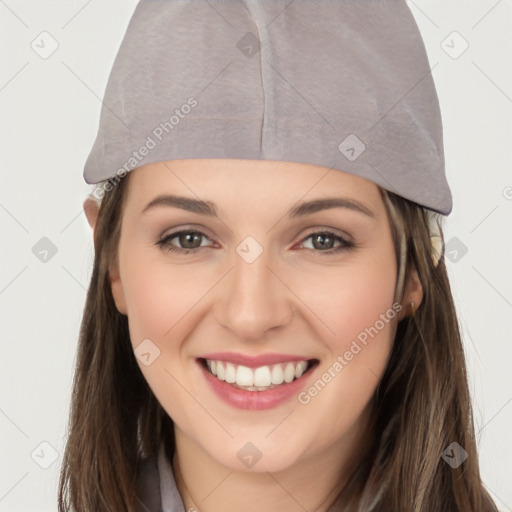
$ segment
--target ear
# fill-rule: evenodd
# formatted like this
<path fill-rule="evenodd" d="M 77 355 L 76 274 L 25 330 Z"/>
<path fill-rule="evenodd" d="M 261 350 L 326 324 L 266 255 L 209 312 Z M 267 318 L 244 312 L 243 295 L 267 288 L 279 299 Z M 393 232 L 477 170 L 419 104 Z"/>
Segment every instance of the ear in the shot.
<path fill-rule="evenodd" d="M 126 302 L 122 282 L 120 277 L 118 260 L 117 256 L 114 261 L 109 265 L 109 276 L 111 287 L 112 294 L 117 308 L 120 313 L 126 315 L 127 313 Z"/>
<path fill-rule="evenodd" d="M 99 209 L 99 205 L 97 201 L 92 197 L 88 196 L 83 204 L 83 208 L 88 222 L 94 232 L 96 224 Z"/>
<path fill-rule="evenodd" d="M 116 260 L 109 267 L 109 276 L 112 294 L 118 311 L 122 314 L 126 314 L 126 304 L 118 267 L 117 257 Z M 99 209 L 99 204 L 93 197 L 89 196 L 83 203 L 83 207 L 87 220 L 93 230 L 94 234 L 95 232 Z"/>
<path fill-rule="evenodd" d="M 401 304 L 402 305 L 402 309 L 399 314 L 398 319 L 399 321 L 406 317 L 411 315 L 411 303 L 414 303 L 414 308 L 418 310 L 423 298 L 423 289 L 416 269 L 412 269 L 407 277 L 404 294 Z"/>

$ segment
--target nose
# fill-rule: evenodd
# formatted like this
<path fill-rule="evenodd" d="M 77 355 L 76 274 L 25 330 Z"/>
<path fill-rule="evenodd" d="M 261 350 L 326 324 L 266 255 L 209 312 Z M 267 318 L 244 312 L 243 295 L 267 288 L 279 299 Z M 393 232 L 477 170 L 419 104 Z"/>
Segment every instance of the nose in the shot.
<path fill-rule="evenodd" d="M 266 250 L 252 263 L 247 262 L 235 253 L 233 268 L 225 278 L 220 290 L 220 296 L 216 304 L 217 311 L 216 316 L 219 323 L 231 331 L 239 340 L 254 341 L 266 341 L 266 336 L 269 331 L 285 327 L 290 323 L 294 313 L 293 300 L 294 295 L 286 285 L 285 281 L 274 269 Z"/>

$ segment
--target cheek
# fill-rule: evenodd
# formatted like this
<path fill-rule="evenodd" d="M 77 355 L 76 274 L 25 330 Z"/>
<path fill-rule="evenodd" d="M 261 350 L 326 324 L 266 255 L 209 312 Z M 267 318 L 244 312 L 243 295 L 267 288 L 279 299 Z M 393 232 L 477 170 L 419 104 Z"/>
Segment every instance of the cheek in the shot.
<path fill-rule="evenodd" d="M 342 353 L 349 349 L 352 340 L 362 333 L 360 337 L 364 343 L 364 333 L 377 323 L 378 330 L 383 332 L 381 338 L 390 337 L 390 326 L 387 320 L 397 317 L 397 312 L 392 308 L 397 277 L 394 250 L 392 244 L 384 244 L 374 251 L 369 251 L 361 257 L 355 256 L 349 261 L 338 266 L 318 267 L 309 272 L 305 272 L 300 276 L 293 277 L 293 288 L 300 297 L 304 297 L 305 305 L 316 315 L 317 333 L 329 349 L 338 353 Z M 384 323 L 381 321 L 384 314 Z M 308 276 L 305 280 L 304 275 Z"/>
<path fill-rule="evenodd" d="M 208 279 L 200 278 L 194 273 L 178 266 L 167 265 L 153 256 L 145 255 L 143 251 L 138 253 L 134 252 L 125 258 L 122 268 L 123 285 L 132 340 L 134 345 L 146 338 L 162 341 L 172 335 L 173 331 L 179 330 L 182 321 L 186 321 L 193 309 L 195 304 L 206 294 L 211 286 Z"/>
<path fill-rule="evenodd" d="M 392 267 L 374 265 L 350 274 L 344 280 L 345 286 L 338 292 L 338 300 L 332 302 L 330 309 L 334 323 L 334 329 L 337 335 L 333 343 L 340 350 L 348 350 L 347 342 L 357 339 L 364 343 L 366 336 L 370 331 L 380 339 L 390 337 L 390 322 L 397 314 L 392 307 L 395 288 L 395 274 Z M 378 329 L 377 334 L 373 328 Z"/>
<path fill-rule="evenodd" d="M 178 424 L 188 425 L 204 413 L 191 397 L 189 390 L 195 395 L 189 376 L 190 369 L 185 363 L 186 355 L 182 353 L 189 333 L 196 320 L 195 314 L 198 303 L 212 286 L 206 276 L 200 277 L 195 273 L 180 267 L 167 265 L 148 252 L 140 251 L 131 251 L 127 246 L 124 259 L 120 262 L 124 293 L 126 302 L 130 336 L 139 367 L 153 393 L 164 408 Z M 150 362 L 146 365 L 139 357 L 146 352 L 150 353 Z M 181 383 L 187 383 L 184 387 Z"/>
<path fill-rule="evenodd" d="M 319 354 L 321 364 L 317 371 L 316 379 L 298 397 L 299 403 L 304 407 L 312 428 L 321 430 L 326 440 L 334 440 L 354 424 L 367 405 L 376 388 L 385 369 L 392 346 L 400 305 L 393 303 L 396 279 L 396 266 L 393 245 L 388 245 L 385 251 L 378 251 L 379 257 L 369 254 L 367 258 L 355 259 L 353 264 L 329 269 L 329 275 L 316 275 L 314 280 L 308 280 L 297 293 L 308 298 L 307 306 L 318 315 L 316 335 L 323 342 Z M 329 415 L 329 422 L 320 425 L 314 418 L 324 418 Z"/>

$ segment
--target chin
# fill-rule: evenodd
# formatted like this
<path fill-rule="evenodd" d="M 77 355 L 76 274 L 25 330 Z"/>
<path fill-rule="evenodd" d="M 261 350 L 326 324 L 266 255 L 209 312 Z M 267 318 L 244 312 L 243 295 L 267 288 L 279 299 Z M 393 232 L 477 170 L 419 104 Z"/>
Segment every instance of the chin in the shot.
<path fill-rule="evenodd" d="M 219 449 L 219 445 L 213 446 L 207 450 L 211 457 L 219 464 L 233 471 L 239 472 L 256 473 L 260 473 L 269 472 L 274 473 L 285 470 L 299 463 L 301 459 L 302 451 L 291 445 L 287 446 L 283 451 L 283 442 L 270 442 L 246 441 L 231 440 Z"/>

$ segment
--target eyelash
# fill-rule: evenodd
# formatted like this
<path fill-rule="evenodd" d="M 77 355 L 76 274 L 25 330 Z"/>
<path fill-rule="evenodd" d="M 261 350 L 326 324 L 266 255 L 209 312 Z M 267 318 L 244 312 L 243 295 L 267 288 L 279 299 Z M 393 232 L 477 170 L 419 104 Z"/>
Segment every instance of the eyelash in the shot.
<path fill-rule="evenodd" d="M 197 252 L 205 247 L 202 246 L 194 249 L 182 249 L 171 244 L 170 241 L 182 234 L 195 234 L 203 237 L 209 239 L 204 233 L 197 231 L 185 229 L 171 233 L 157 241 L 156 244 L 162 248 L 166 248 L 167 251 L 184 255 Z M 332 237 L 337 241 L 342 242 L 339 247 L 324 251 L 312 249 L 307 249 L 317 253 L 330 255 L 345 251 L 352 251 L 358 247 L 357 244 L 327 229 L 326 230 L 318 231 L 311 233 L 306 237 L 302 239 L 301 243 L 302 243 L 316 235 L 328 235 Z"/>

